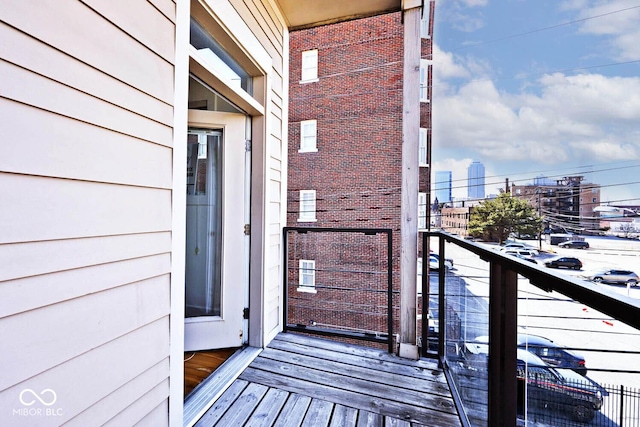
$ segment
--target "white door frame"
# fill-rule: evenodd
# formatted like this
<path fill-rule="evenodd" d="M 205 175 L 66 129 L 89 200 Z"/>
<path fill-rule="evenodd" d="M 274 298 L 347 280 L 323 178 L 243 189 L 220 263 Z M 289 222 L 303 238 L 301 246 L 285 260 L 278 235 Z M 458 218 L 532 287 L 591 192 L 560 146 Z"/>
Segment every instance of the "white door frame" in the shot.
<path fill-rule="evenodd" d="M 248 340 L 242 311 L 245 307 L 245 296 L 248 291 L 248 268 L 245 264 L 248 260 L 245 254 L 249 251 L 244 231 L 247 197 L 245 193 L 247 187 L 245 169 L 246 156 L 245 143 L 245 124 L 246 116 L 242 114 L 197 110 L 189 110 L 189 129 L 196 129 L 222 130 L 223 159 L 222 166 L 223 170 L 222 189 L 222 249 L 221 260 L 222 268 L 221 311 L 220 316 L 213 316 L 190 318 L 185 319 L 184 351 L 191 351 L 217 348 L 240 347 Z"/>

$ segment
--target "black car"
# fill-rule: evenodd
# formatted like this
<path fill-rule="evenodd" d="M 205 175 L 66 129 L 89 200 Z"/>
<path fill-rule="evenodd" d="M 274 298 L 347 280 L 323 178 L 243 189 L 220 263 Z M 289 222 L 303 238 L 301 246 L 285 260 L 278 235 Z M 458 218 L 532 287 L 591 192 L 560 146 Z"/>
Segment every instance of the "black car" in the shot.
<path fill-rule="evenodd" d="M 517 333 L 517 346 L 521 349 L 527 350 L 537 356 L 550 366 L 557 368 L 566 368 L 571 369 L 583 376 L 587 374 L 586 362 L 584 357 L 576 351 L 570 350 L 546 338 L 541 336 L 523 333 Z M 488 342 L 488 336 L 478 336 L 473 342 L 487 344 Z"/>
<path fill-rule="evenodd" d="M 558 244 L 558 247 L 563 248 L 570 248 L 585 249 L 589 248 L 589 243 L 585 241 L 571 240 L 570 241 L 566 241 Z"/>
<path fill-rule="evenodd" d="M 517 348 L 517 394 L 519 415 L 522 416 L 527 407 L 539 408 L 544 411 L 549 410 L 560 410 L 567 413 L 575 420 L 582 423 L 590 422 L 603 405 L 603 395 L 608 395 L 605 389 L 587 377 L 582 376 L 570 369 L 556 368 L 550 366 L 530 351 Z M 466 370 L 466 375 L 471 378 L 476 377 L 482 378 L 488 374 L 488 344 L 472 342 L 459 347 L 459 366 Z"/>
<path fill-rule="evenodd" d="M 546 262 L 545 263 L 546 266 L 552 268 L 558 268 L 562 267 L 571 269 L 580 270 L 582 267 L 582 263 L 579 259 L 572 257 L 559 257 Z"/>
<path fill-rule="evenodd" d="M 553 368 L 545 364 L 540 358 L 529 352 L 519 349 L 517 355 L 518 402 L 520 408 L 524 408 L 525 398 L 529 406 L 544 409 L 557 409 L 567 412 L 575 420 L 582 423 L 589 423 L 595 416 L 596 411 L 601 409 L 603 401 L 603 388 L 593 381 L 576 373 L 572 370 L 568 369 Z"/>

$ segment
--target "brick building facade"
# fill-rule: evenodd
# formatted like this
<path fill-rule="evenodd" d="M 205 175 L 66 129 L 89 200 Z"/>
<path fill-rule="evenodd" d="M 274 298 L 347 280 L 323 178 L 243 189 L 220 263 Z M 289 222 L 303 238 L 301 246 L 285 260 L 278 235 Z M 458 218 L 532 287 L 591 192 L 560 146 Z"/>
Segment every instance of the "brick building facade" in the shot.
<path fill-rule="evenodd" d="M 290 60 L 287 217 L 287 226 L 342 228 L 384 228 L 393 230 L 393 290 L 399 291 L 402 147 L 403 93 L 403 28 L 400 12 L 382 15 L 292 32 L 290 36 Z M 289 322 L 330 324 L 347 319 L 345 328 L 369 332 L 385 331 L 386 295 L 381 293 L 387 286 L 384 274 L 387 268 L 385 243 L 381 240 L 341 235 L 339 241 L 330 235 L 320 236 L 301 236 L 290 246 L 291 264 L 289 272 L 291 312 L 295 316 Z M 419 228 L 427 228 L 431 125 L 431 68 L 433 16 L 433 2 L 425 2 L 421 52 L 421 93 L 420 116 L 419 188 Z M 349 305 L 370 306 L 369 314 L 349 319 Z M 339 269 L 358 268 L 361 273 L 340 276 Z M 398 302 L 394 301 L 394 319 L 398 321 Z M 305 279 L 313 285 L 303 287 Z"/>

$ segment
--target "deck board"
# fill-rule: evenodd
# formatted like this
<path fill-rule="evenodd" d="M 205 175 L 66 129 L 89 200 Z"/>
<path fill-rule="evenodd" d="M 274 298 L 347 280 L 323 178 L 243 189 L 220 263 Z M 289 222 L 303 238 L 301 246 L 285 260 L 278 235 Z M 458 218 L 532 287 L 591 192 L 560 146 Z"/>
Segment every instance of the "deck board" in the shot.
<path fill-rule="evenodd" d="M 340 426 L 391 426 L 408 427 L 423 426 L 437 427 L 462 426 L 444 375 L 437 369 L 436 361 L 429 360 L 412 361 L 378 350 L 290 333 L 281 333 L 248 366 L 195 425 L 200 427 L 237 425 L 264 426 L 302 426 L 317 427 Z"/>

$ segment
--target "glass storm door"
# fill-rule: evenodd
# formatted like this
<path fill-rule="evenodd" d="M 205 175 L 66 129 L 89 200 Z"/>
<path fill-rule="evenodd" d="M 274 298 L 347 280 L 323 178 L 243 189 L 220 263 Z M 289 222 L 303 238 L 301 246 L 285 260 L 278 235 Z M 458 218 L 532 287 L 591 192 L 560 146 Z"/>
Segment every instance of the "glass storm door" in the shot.
<path fill-rule="evenodd" d="M 244 116 L 239 114 L 209 113 L 229 119 L 235 126 L 225 126 L 223 130 L 189 129 L 187 140 L 186 272 L 185 277 L 185 351 L 191 351 L 217 348 L 238 347 L 243 344 L 246 329 L 243 313 L 248 285 L 248 272 L 246 254 L 247 239 L 244 232 L 246 201 L 245 171 Z"/>

